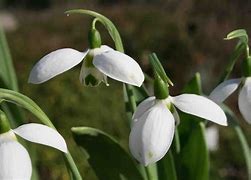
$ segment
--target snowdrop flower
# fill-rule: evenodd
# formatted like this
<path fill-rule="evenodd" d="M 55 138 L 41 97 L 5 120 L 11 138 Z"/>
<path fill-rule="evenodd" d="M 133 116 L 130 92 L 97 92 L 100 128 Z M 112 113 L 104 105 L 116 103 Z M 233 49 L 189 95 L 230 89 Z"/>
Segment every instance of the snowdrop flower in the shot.
<path fill-rule="evenodd" d="M 133 116 L 132 128 L 130 133 L 129 140 L 129 147 L 132 154 L 141 164 L 147 165 L 158 161 L 164 156 L 170 147 L 174 136 L 176 116 L 175 107 L 184 112 L 193 115 L 206 119 L 221 125 L 226 126 L 227 124 L 227 119 L 223 111 L 217 104 L 205 97 L 193 94 L 184 94 L 177 96 L 170 96 L 167 90 L 163 94 L 163 87 L 167 89 L 166 84 L 163 81 L 159 83 L 162 88 L 162 95 L 159 95 L 158 87 L 158 83 L 154 84 L 155 85 L 155 96 L 150 97 L 140 103 L 135 112 Z"/>
<path fill-rule="evenodd" d="M 205 135 L 207 146 L 210 151 L 217 151 L 219 147 L 219 131 L 217 127 L 216 126 L 213 126 L 206 128 Z"/>
<path fill-rule="evenodd" d="M 246 121 L 251 125 L 251 82 L 251 77 L 248 77 L 244 79 L 240 78 L 227 80 L 218 85 L 211 93 L 208 97 L 217 103 L 221 103 L 237 89 L 242 83 L 240 83 L 244 81 L 244 83 L 239 93 L 238 99 L 238 103 L 239 109 L 242 115 Z"/>
<path fill-rule="evenodd" d="M 26 124 L 18 127 L 18 128 L 11 130 L 11 129 L 7 132 L 0 134 L 0 179 L 11 180 L 30 180 L 32 172 L 31 160 L 29 155 L 26 149 L 17 141 L 16 136 L 17 135 L 29 141 L 53 147 L 63 152 L 67 153 L 67 147 L 65 141 L 61 135 L 55 130 L 44 125 L 33 123 L 29 123 L 31 124 Z"/>
<path fill-rule="evenodd" d="M 70 48 L 65 48 L 54 51 L 48 54 L 41 59 L 32 69 L 29 78 L 28 82 L 35 84 L 39 84 L 44 82 L 72 68 L 82 62 L 82 66 L 80 74 L 80 80 L 84 85 L 89 86 L 95 86 L 99 85 L 103 81 L 107 86 L 107 76 L 113 79 L 129 84 L 137 86 L 141 86 L 144 80 L 144 75 L 140 67 L 136 61 L 127 55 L 111 48 L 105 45 L 101 45 L 101 40 L 99 32 L 95 29 L 92 29 L 89 35 L 89 40 L 90 48 L 83 52 L 78 51 Z"/>

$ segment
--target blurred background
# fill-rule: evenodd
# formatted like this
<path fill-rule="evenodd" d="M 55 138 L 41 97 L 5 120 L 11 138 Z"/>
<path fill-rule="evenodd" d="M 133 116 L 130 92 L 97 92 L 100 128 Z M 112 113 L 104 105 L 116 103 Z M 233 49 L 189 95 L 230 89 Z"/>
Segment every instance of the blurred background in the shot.
<path fill-rule="evenodd" d="M 72 140 L 70 130 L 71 126 L 88 126 L 98 128 L 113 135 L 127 149 L 129 130 L 124 109 L 122 84 L 109 79 L 110 86 L 101 85 L 97 88 L 86 88 L 81 85 L 78 79 L 80 71 L 80 65 L 65 73 L 41 85 L 32 85 L 27 83 L 29 73 L 33 65 L 44 55 L 54 50 L 65 47 L 70 47 L 82 51 L 88 47 L 87 40 L 87 34 L 92 19 L 86 16 L 74 15 L 67 17 L 63 12 L 70 9 L 80 8 L 93 10 L 105 15 L 114 22 L 121 34 L 127 54 L 135 58 L 146 72 L 151 74 L 150 66 L 147 57 L 150 52 L 156 52 L 175 85 L 170 90 L 172 95 L 178 95 L 184 86 L 193 76 L 196 72 L 200 72 L 202 79 L 203 90 L 206 95 L 214 88 L 228 61 L 236 42 L 223 40 L 227 33 L 237 28 L 244 28 L 251 33 L 251 2 L 243 0 L 238 1 L 218 0 L 99 0 L 74 1 L 58 0 L 0 0 L 0 22 L 5 29 L 18 79 L 21 92 L 30 97 L 45 111 L 58 129 L 67 140 L 70 151 L 74 152 L 73 156 L 81 166 L 81 172 L 85 179 L 92 180 L 97 179 L 86 160 Z M 242 180 L 247 179 L 244 157 L 241 153 L 240 145 L 235 134 L 231 128 L 223 128 L 219 127 L 220 139 L 219 149 L 211 153 L 211 165 L 210 170 L 212 179 Z M 37 165 L 41 179 L 68 179 L 67 171 L 63 163 L 63 159 L 60 153 L 53 149 L 38 145 L 33 145 L 38 151 Z M 234 111 L 239 115 L 242 127 L 247 137 L 251 137 L 251 127 L 240 117 L 237 105 L 237 92 L 228 101 Z M 98 26 L 103 38 L 103 43 L 113 47 L 113 43 L 108 34 L 102 26 Z M 233 77 L 241 77 L 240 67 L 238 64 L 234 70 Z M 33 122 L 37 120 L 31 114 L 27 113 L 27 122 Z"/>

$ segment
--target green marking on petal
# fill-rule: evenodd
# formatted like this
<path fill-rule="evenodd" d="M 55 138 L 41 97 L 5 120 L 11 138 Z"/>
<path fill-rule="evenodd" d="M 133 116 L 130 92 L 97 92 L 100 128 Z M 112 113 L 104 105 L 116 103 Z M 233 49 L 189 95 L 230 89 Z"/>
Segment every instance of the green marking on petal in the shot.
<path fill-rule="evenodd" d="M 148 157 L 150 160 L 153 156 L 153 153 L 152 152 L 148 152 Z"/>
<path fill-rule="evenodd" d="M 92 74 L 90 74 L 86 76 L 85 79 L 85 85 L 90 86 L 96 86 L 100 83 L 99 82 Z"/>

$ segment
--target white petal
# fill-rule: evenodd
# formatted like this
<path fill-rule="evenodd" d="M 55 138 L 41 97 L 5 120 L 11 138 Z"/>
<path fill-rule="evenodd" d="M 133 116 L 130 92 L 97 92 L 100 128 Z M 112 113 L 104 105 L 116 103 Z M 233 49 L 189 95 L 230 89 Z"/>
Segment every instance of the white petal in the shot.
<path fill-rule="evenodd" d="M 186 113 L 190 114 L 209 120 L 218 124 L 226 126 L 227 124 L 227 119 L 225 114 L 223 110 L 215 103 L 209 99 L 202 96 L 197 95 L 193 94 L 184 94 L 174 97 L 170 97 L 172 102 L 177 108 Z"/>
<path fill-rule="evenodd" d="M 251 77 L 247 78 L 244 85 L 241 90 L 239 95 L 238 102 L 239 108 L 242 115 L 247 122 L 251 124 L 251 78 L 249 78 Z"/>
<path fill-rule="evenodd" d="M 65 141 L 63 137 L 55 130 L 47 126 L 39 124 L 34 123 L 31 123 L 20 126 L 13 130 L 16 134 L 27 140 L 32 142 L 41 144 L 53 147 L 63 152 L 67 153 L 67 146 Z"/>
<path fill-rule="evenodd" d="M 94 52 L 92 54 L 95 56 L 99 54 L 104 53 L 104 52 L 113 50 L 113 51 L 115 50 L 110 47 L 106 45 L 103 45 L 99 48 L 91 49 L 90 51 Z"/>
<path fill-rule="evenodd" d="M 210 99 L 217 103 L 221 103 L 222 102 L 235 91 L 238 87 L 241 81 L 241 78 L 237 78 L 239 79 L 232 79 L 225 81 L 220 84 L 213 90 L 209 96 L 209 100 Z"/>
<path fill-rule="evenodd" d="M 163 103 L 159 102 L 154 106 L 143 114 L 139 119 L 133 126 L 129 138 L 129 147 L 132 154 L 138 161 L 146 166 L 149 164 L 156 162 L 162 158 L 166 153 L 170 147 L 173 139 L 175 127 L 175 122 L 173 117 L 171 113 Z"/>
<path fill-rule="evenodd" d="M 93 63 L 96 68 L 106 75 L 116 80 L 133 85 L 137 86 L 141 86 L 144 80 L 144 75 L 140 67 L 136 61 L 127 55 L 117 51 L 112 50 L 101 53 L 95 56 L 94 57 Z"/>
<path fill-rule="evenodd" d="M 0 143 L 0 179 L 3 180 L 30 180 L 32 172 L 31 160 L 27 151 L 21 144 L 15 141 L 10 141 L 6 142 Z"/>
<path fill-rule="evenodd" d="M 155 99 L 157 99 L 153 96 L 151 97 L 149 97 L 140 103 L 137 108 L 134 114 L 133 113 L 132 122 L 136 122 L 140 116 L 141 116 L 155 104 Z"/>
<path fill-rule="evenodd" d="M 214 151 L 218 150 L 219 146 L 219 132 L 217 127 L 216 126 L 212 126 L 208 128 L 207 127 L 205 134 L 205 135 L 207 146 L 210 151 Z"/>
<path fill-rule="evenodd" d="M 65 49 L 60 49 L 52 52 L 43 57 L 39 62 L 35 64 L 31 71 L 28 82 L 31 83 L 35 84 L 39 84 L 44 82 L 70 69 L 80 63 L 87 54 L 88 50 L 84 52 L 80 52 L 76 50 L 69 48 L 63 48 Z"/>

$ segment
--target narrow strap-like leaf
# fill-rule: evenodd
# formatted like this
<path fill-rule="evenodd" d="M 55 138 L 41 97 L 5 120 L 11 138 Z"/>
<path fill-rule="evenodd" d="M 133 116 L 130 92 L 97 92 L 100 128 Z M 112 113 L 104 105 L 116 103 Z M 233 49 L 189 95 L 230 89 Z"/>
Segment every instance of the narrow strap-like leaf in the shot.
<path fill-rule="evenodd" d="M 157 163 L 158 169 L 158 174 L 159 180 L 176 180 L 177 178 L 175 167 L 174 161 L 173 157 L 172 152 L 170 149 L 169 152 Z"/>
<path fill-rule="evenodd" d="M 7 88 L 17 91 L 18 91 L 18 88 L 16 76 L 14 69 L 10 52 L 5 35 L 3 30 L 1 26 L 0 27 L 0 76 L 8 87 Z"/>
<path fill-rule="evenodd" d="M 136 164 L 126 151 L 124 150 L 114 138 L 107 134 L 97 129 L 92 128 L 88 127 L 76 127 L 72 129 L 74 137 L 75 142 L 88 153 L 89 156 L 88 161 L 94 170 L 96 174 L 100 180 L 119 180 L 123 179 L 130 180 L 144 180 L 137 168 Z"/>
<path fill-rule="evenodd" d="M 230 126 L 231 127 L 233 128 L 239 140 L 241 147 L 245 160 L 247 169 L 248 179 L 249 180 L 251 180 L 251 159 L 250 148 L 247 140 L 242 129 L 241 128 L 238 123 L 238 119 L 229 107 L 225 105 L 222 106 L 228 118 Z"/>

